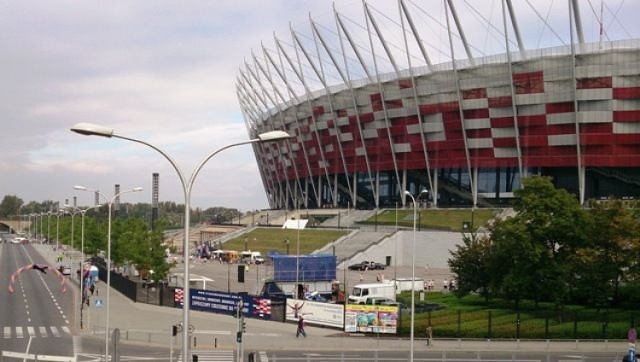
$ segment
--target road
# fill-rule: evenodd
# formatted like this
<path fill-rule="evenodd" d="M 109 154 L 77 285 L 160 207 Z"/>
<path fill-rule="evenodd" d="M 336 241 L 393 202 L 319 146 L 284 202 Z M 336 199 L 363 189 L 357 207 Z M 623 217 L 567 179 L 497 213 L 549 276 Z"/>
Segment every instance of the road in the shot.
<path fill-rule="evenodd" d="M 0 244 L 0 274 L 2 285 L 0 289 L 0 305 L 2 309 L 0 316 L 0 350 L 45 355 L 74 356 L 73 339 L 73 298 L 74 294 L 71 289 L 63 294 L 60 282 L 53 271 L 47 269 L 45 274 L 37 270 L 26 270 L 16 277 L 13 285 L 14 293 L 9 292 L 10 279 L 19 267 L 31 264 L 48 264 L 35 250 L 33 246 L 28 244 L 14 244 L 7 242 Z"/>

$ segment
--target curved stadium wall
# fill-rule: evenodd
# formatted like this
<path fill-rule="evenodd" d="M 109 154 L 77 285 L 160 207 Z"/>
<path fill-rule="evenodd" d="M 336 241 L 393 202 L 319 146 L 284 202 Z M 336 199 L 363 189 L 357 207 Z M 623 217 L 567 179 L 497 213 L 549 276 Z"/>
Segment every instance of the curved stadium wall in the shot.
<path fill-rule="evenodd" d="M 581 201 L 611 197 L 636 198 L 640 195 L 640 44 L 637 39 L 613 42 L 558 47 L 491 56 L 375 74 L 368 77 L 309 91 L 278 103 L 278 94 L 293 94 L 272 89 L 278 74 L 286 81 L 285 71 L 276 69 L 282 65 L 265 54 L 264 62 L 241 73 L 237 90 L 250 136 L 280 128 L 295 137 L 278 145 L 254 145 L 254 150 L 271 208 L 320 207 L 344 207 L 373 208 L 404 204 L 403 189 L 416 194 L 426 188 L 428 203 L 441 206 L 482 206 L 508 204 L 524 176 L 551 175 L 556 185 L 576 194 Z M 264 69 L 270 61 L 272 70 Z"/>

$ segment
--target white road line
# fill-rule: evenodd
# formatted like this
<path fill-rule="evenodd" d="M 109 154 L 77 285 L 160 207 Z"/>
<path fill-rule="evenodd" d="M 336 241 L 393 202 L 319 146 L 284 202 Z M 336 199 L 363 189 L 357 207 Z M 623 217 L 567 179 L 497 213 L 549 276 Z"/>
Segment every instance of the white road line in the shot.
<path fill-rule="evenodd" d="M 71 332 L 69 328 L 70 327 L 64 326 L 62 326 L 61 329 L 64 333 L 71 334 Z"/>
<path fill-rule="evenodd" d="M 269 362 L 269 360 L 266 352 L 264 351 L 260 351 L 259 354 L 259 362 Z"/>
<path fill-rule="evenodd" d="M 47 327 L 41 326 L 40 325 L 39 330 L 41 337 L 45 338 L 49 336 L 48 335 L 46 328 Z"/>
<path fill-rule="evenodd" d="M 50 326 L 50 328 L 54 337 L 61 337 L 61 336 L 58 330 L 55 326 Z"/>
<path fill-rule="evenodd" d="M 17 338 L 22 338 L 24 337 L 22 327 L 15 327 L 16 335 Z"/>
<path fill-rule="evenodd" d="M 4 333 L 3 331 L 4 338 L 11 338 L 11 327 L 9 327 L 5 326 L 4 329 Z"/>
<path fill-rule="evenodd" d="M 34 337 L 36 335 L 35 332 L 35 328 L 31 326 L 28 326 L 27 328 L 27 332 L 30 337 Z"/>

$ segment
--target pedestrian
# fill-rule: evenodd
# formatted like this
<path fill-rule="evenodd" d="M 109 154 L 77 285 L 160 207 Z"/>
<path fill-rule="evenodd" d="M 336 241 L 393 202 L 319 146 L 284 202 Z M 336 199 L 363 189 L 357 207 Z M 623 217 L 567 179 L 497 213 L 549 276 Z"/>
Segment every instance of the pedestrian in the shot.
<path fill-rule="evenodd" d="M 431 346 L 432 343 L 433 333 L 432 327 L 429 325 L 426 329 L 427 342 L 427 346 Z"/>
<path fill-rule="evenodd" d="M 301 333 L 306 339 L 306 333 L 304 329 L 304 320 L 302 315 L 300 315 L 297 323 L 297 327 L 296 338 L 298 338 Z"/>
<path fill-rule="evenodd" d="M 359 282 L 362 283 L 363 283 L 364 279 L 363 275 L 361 272 L 359 275 Z"/>
<path fill-rule="evenodd" d="M 448 285 L 449 283 L 447 278 L 446 277 L 443 281 L 443 291 L 445 291 L 446 292 L 448 288 Z"/>

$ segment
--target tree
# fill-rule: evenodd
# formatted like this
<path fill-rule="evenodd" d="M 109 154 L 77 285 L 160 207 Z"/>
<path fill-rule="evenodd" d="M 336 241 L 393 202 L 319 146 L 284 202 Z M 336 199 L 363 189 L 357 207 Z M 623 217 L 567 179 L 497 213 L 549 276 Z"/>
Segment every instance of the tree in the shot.
<path fill-rule="evenodd" d="M 620 284 L 626 279 L 628 271 L 635 265 L 639 255 L 640 243 L 638 238 L 639 226 L 631 210 L 627 209 L 619 199 L 603 202 L 591 202 L 588 214 L 589 220 L 589 237 L 586 244 L 577 250 L 574 262 L 576 266 L 575 272 L 579 285 L 577 292 L 586 302 L 597 307 L 609 306 L 617 301 Z"/>
<path fill-rule="evenodd" d="M 7 218 L 20 214 L 19 210 L 23 204 L 23 200 L 18 197 L 14 195 L 5 195 L 3 199 L 0 203 L 0 218 Z"/>
<path fill-rule="evenodd" d="M 574 278 L 573 269 L 570 263 L 577 249 L 585 245 L 587 225 L 586 214 L 574 196 L 563 189 L 555 189 L 549 177 L 534 176 L 523 180 L 523 188 L 515 191 L 515 201 L 514 208 L 517 213 L 512 222 L 521 224 L 525 227 L 528 238 L 532 244 L 542 248 L 539 262 L 534 269 L 539 279 L 541 298 L 555 302 L 557 309 L 561 310 L 569 299 Z"/>
<path fill-rule="evenodd" d="M 457 295 L 462 296 L 472 292 L 478 291 L 485 299 L 488 303 L 491 293 L 490 285 L 492 280 L 490 271 L 491 245 L 491 239 L 484 235 L 479 237 L 463 235 L 463 245 L 456 246 L 456 250 L 451 252 L 452 257 L 448 261 L 451 270 L 457 277 L 458 282 Z"/>

